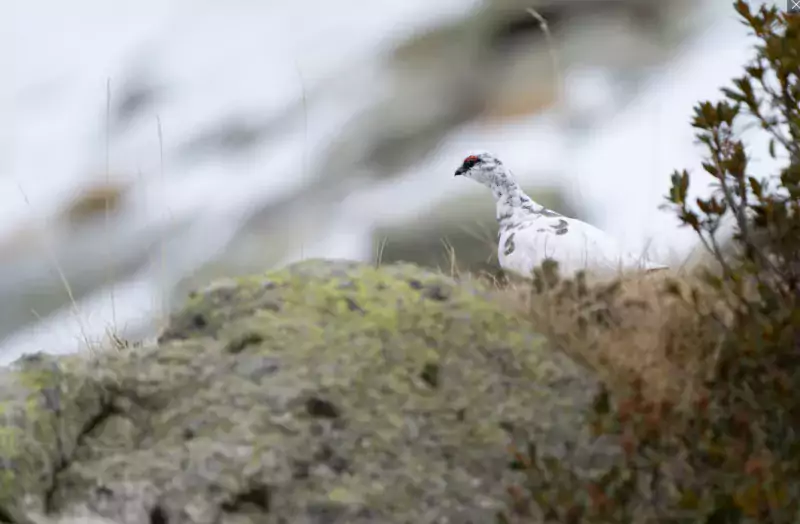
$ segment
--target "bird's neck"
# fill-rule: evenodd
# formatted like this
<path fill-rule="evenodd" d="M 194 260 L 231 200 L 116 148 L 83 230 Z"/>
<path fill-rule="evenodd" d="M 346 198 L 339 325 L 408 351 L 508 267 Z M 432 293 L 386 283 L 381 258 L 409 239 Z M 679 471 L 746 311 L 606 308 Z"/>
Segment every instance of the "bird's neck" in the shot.
<path fill-rule="evenodd" d="M 502 183 L 494 185 L 492 190 L 497 202 L 497 219 L 501 228 L 513 225 L 530 218 L 534 216 L 538 216 L 549 212 L 545 207 L 537 203 L 528 197 L 509 173 L 507 177 L 503 177 Z"/>

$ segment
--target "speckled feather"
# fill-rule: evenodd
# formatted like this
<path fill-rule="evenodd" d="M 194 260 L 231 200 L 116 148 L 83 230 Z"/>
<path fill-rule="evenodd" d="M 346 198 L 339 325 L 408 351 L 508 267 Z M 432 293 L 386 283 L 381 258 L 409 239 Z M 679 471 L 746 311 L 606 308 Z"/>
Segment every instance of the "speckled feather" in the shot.
<path fill-rule="evenodd" d="M 623 270 L 656 270 L 668 267 L 625 251 L 615 239 L 597 228 L 580 220 L 563 216 L 538 204 L 523 192 L 511 173 L 496 157 L 489 153 L 481 153 L 466 158 L 455 174 L 470 178 L 490 188 L 497 202 L 498 238 L 498 259 L 502 268 L 529 277 L 533 270 L 548 258 L 558 262 L 560 274 L 569 276 L 580 270 L 588 270 L 596 273 Z"/>

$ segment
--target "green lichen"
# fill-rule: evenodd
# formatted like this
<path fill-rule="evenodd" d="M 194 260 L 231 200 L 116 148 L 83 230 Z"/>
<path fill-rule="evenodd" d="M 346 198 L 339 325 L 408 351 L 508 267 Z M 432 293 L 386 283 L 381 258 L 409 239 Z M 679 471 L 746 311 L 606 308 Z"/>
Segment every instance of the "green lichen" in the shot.
<path fill-rule="evenodd" d="M 0 510 L 5 514 L 13 516 L 22 513 L 23 495 L 33 493 L 47 493 L 64 461 L 64 457 L 72 453 L 84 428 L 96 413 L 101 412 L 104 395 L 97 384 L 87 378 L 88 363 L 81 357 L 54 357 L 37 354 L 22 358 L 12 367 L 3 371 L 0 377 Z M 34 507 L 41 506 L 43 501 L 36 502 L 35 497 L 27 501 Z"/>
<path fill-rule="evenodd" d="M 148 504 L 167 515 L 220 515 L 220 522 L 301 522 L 320 512 L 340 516 L 348 522 L 421 522 L 424 515 L 490 517 L 502 504 L 506 470 L 505 444 L 522 434 L 538 437 L 544 449 L 558 450 L 562 442 L 584 439 L 583 414 L 588 410 L 595 382 L 587 372 L 556 352 L 524 322 L 487 299 L 483 291 L 408 264 L 376 267 L 343 261 L 308 261 L 271 273 L 221 282 L 193 295 L 162 334 L 158 346 L 102 355 L 91 378 L 98 391 L 112 391 L 114 409 L 80 440 L 66 467 L 58 473 L 49 500 L 54 513 L 102 507 L 101 516 L 119 520 L 124 500 L 148 498 L 142 493 L 160 494 Z"/>

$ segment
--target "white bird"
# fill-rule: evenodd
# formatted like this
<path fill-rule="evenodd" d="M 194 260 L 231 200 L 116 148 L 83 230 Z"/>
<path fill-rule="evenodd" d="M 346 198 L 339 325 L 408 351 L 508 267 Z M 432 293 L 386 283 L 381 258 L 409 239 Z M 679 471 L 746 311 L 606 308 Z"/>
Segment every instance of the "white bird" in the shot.
<path fill-rule="evenodd" d="M 498 227 L 498 257 L 500 266 L 504 269 L 530 278 L 534 269 L 550 258 L 557 262 L 560 276 L 570 277 L 580 270 L 596 273 L 615 273 L 628 270 L 661 270 L 669 267 L 625 251 L 615 239 L 599 229 L 580 220 L 563 216 L 537 203 L 524 193 L 509 170 L 494 155 L 486 152 L 467 156 L 454 175 L 470 178 L 490 188 L 496 200 Z"/>

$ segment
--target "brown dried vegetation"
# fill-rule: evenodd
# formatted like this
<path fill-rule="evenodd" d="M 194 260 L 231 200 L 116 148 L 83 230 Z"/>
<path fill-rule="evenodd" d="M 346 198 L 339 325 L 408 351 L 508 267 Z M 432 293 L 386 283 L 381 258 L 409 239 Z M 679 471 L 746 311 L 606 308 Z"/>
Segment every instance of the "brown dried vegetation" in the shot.
<path fill-rule="evenodd" d="M 525 474 L 522 484 L 508 487 L 509 506 L 497 522 L 628 523 L 632 522 L 719 523 L 759 522 L 792 523 L 800 519 L 800 373 L 800 75 L 800 19 L 766 6 L 753 10 L 742 0 L 733 5 L 757 41 L 753 58 L 719 102 L 701 102 L 696 106 L 692 124 L 707 154 L 703 167 L 716 181 L 716 191 L 708 198 L 689 199 L 690 176 L 687 171 L 674 172 L 666 206 L 674 211 L 684 225 L 693 229 L 714 259 L 714 267 L 683 274 L 672 272 L 625 275 L 613 282 L 591 282 L 582 274 L 571 280 L 559 279 L 555 265 L 539 267 L 532 284 L 498 284 L 496 293 L 520 314 L 530 315 L 557 346 L 596 369 L 607 385 L 596 401 L 592 427 L 598 437 L 614 438 L 623 452 L 619 463 L 597 478 L 579 478 L 553 458 L 540 455 L 535 446 L 511 450 L 511 467 Z M 772 178 L 762 180 L 751 175 L 748 164 L 751 154 L 737 135 L 744 125 L 753 123 L 769 136 L 769 154 L 785 166 Z M 721 245 L 721 226 L 728 219 L 736 225 L 730 247 Z"/>

